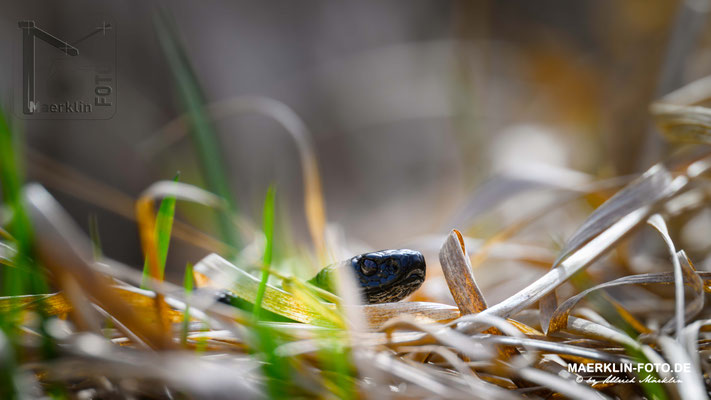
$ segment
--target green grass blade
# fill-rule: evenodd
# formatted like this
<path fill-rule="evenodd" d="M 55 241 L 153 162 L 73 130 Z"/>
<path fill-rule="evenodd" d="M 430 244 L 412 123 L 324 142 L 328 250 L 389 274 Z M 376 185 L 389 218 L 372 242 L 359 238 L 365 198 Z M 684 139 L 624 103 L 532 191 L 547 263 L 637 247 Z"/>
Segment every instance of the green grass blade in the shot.
<path fill-rule="evenodd" d="M 191 128 L 190 132 L 208 189 L 226 200 L 229 208 L 226 215 L 218 215 L 217 222 L 224 241 L 233 247 L 237 248 L 239 239 L 230 218 L 238 210 L 227 179 L 215 128 L 203 109 L 205 97 L 187 56 L 181 44 L 178 39 L 177 30 L 168 16 L 164 13 L 159 13 L 155 19 L 155 26 L 158 37 L 169 65 L 173 73 L 180 96 L 187 111 L 189 121 Z"/>
<path fill-rule="evenodd" d="M 258 349 L 263 356 L 265 361 L 261 368 L 266 379 L 266 387 L 269 399 L 277 399 L 290 398 L 289 389 L 294 386 L 290 385 L 292 372 L 292 368 L 287 359 L 279 355 L 276 351 L 278 347 L 282 344 L 277 333 L 272 328 L 258 324 L 255 329 L 257 338 Z"/>
<path fill-rule="evenodd" d="M 279 345 L 278 336 L 272 329 L 266 326 L 257 325 L 255 330 L 257 347 L 265 358 L 262 370 L 266 379 L 267 392 L 270 398 L 286 398 L 288 394 L 287 386 L 291 368 L 287 360 L 276 353 L 276 349 Z M 265 235 L 265 247 L 263 256 L 262 273 L 254 305 L 253 312 L 255 320 L 260 319 L 261 304 L 264 297 L 270 272 L 273 253 L 273 247 L 275 204 L 275 186 L 271 184 L 267 191 L 263 207 L 263 231 Z"/>
<path fill-rule="evenodd" d="M 27 258 L 31 252 L 31 245 L 32 237 L 30 221 L 21 202 L 22 175 L 16 155 L 19 153 L 18 144 L 1 110 L 0 111 L 0 183 L 2 187 L 3 202 L 13 215 L 7 232 L 16 240 L 17 251 L 14 264 L 19 268 L 3 267 L 3 294 L 9 296 L 26 294 L 31 290 L 27 281 L 26 269 L 29 261 Z"/>
<path fill-rule="evenodd" d="M 655 400 L 666 400 L 669 398 L 662 384 L 657 382 L 661 379 L 656 372 L 646 372 L 643 367 L 636 374 L 638 384 L 641 386 L 647 398 Z M 641 350 L 624 345 L 626 353 L 632 357 L 636 363 L 646 364 L 650 364 L 651 362 L 644 354 Z"/>
<path fill-rule="evenodd" d="M 16 155 L 21 153 L 17 139 L 7 122 L 2 108 L 0 108 L 0 183 L 3 205 L 12 213 L 6 234 L 15 241 L 16 251 L 12 261 L 13 267 L 1 264 L 2 274 L 2 295 L 11 296 L 50 292 L 43 269 L 33 260 L 33 239 L 31 222 L 22 202 L 22 191 L 23 175 Z M 19 326 L 21 315 L 18 309 L 11 307 L 11 311 L 0 313 L 0 365 L 0 398 L 14 398 L 18 393 L 17 381 L 14 380 L 18 362 L 18 354 L 13 347 L 19 344 Z M 46 334 L 45 323 L 48 317 L 41 302 L 38 308 L 40 319 L 39 332 L 41 336 L 40 350 L 43 357 L 50 358 L 56 354 L 53 339 Z"/>
<path fill-rule="evenodd" d="M 322 371 L 322 376 L 326 382 L 326 387 L 340 399 L 352 399 L 356 398 L 355 379 L 351 371 L 355 370 L 351 363 L 351 354 L 343 344 L 324 335 L 320 339 L 320 349 L 317 354 L 323 366 Z M 324 373 L 328 370 L 328 374 Z"/>
<path fill-rule="evenodd" d="M 160 278 L 163 279 L 170 241 L 173 222 L 174 218 L 176 199 L 173 195 L 162 199 L 156 218 L 156 233 Z M 150 274 L 150 269 L 148 263 L 148 258 L 144 262 L 142 285 L 140 286 L 145 289 L 149 280 Z M 179 180 L 179 172 L 174 178 L 175 183 Z"/>
<path fill-rule="evenodd" d="M 188 263 L 185 270 L 183 287 L 186 299 L 189 299 L 192 292 L 194 284 L 193 279 L 193 268 L 192 264 Z M 187 303 L 184 311 L 182 324 L 181 335 L 181 342 L 185 347 L 187 343 L 188 330 L 190 319 L 190 309 Z"/>
<path fill-rule="evenodd" d="M 98 224 L 98 218 L 95 213 L 91 213 L 89 217 L 89 229 L 90 237 L 92 245 L 92 249 L 93 255 L 95 260 L 102 258 L 102 248 Z"/>
<path fill-rule="evenodd" d="M 265 245 L 263 258 L 261 279 L 254 305 L 254 316 L 258 319 L 269 275 L 269 271 L 272 263 L 273 247 L 274 220 L 275 208 L 275 188 L 273 184 L 269 186 L 265 199 L 263 209 L 263 230 L 265 237 Z"/>
<path fill-rule="evenodd" d="M 10 128 L 1 107 L 0 110 L 0 186 L 2 190 L 3 203 L 11 212 L 12 218 L 9 224 L 7 233 L 14 238 L 16 247 L 16 254 L 13 261 L 16 268 L 2 266 L 2 294 L 8 296 L 28 294 L 47 293 L 49 289 L 43 271 L 32 259 L 32 227 L 31 222 L 22 202 L 22 189 L 23 175 L 16 155 L 21 153 L 17 139 Z"/>

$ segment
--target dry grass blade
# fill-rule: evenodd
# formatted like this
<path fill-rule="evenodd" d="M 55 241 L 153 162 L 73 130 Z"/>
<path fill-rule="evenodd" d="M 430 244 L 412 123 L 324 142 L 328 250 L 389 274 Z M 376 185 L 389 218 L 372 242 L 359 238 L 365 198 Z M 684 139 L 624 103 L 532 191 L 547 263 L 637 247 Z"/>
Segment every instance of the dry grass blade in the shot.
<path fill-rule="evenodd" d="M 399 351 L 409 354 L 426 353 L 430 354 L 433 353 L 439 355 L 457 371 L 466 382 L 471 390 L 475 393 L 478 389 L 478 386 L 484 383 L 467 365 L 464 361 L 460 359 L 456 353 L 443 346 L 433 345 L 422 345 L 418 346 L 403 346 L 399 347 Z M 496 393 L 500 396 L 508 393 L 497 387 L 492 385 L 492 389 L 501 391 L 501 393 Z"/>
<path fill-rule="evenodd" d="M 469 392 L 468 387 L 462 384 L 452 384 L 450 378 L 448 383 L 441 382 L 442 376 L 437 376 L 431 373 L 428 373 L 426 367 L 422 366 L 417 367 L 406 363 L 395 358 L 394 356 L 384 352 L 375 352 L 367 350 L 359 353 L 356 357 L 365 359 L 370 365 L 383 373 L 396 377 L 424 389 L 432 395 L 442 398 L 472 398 L 472 395 L 479 396 L 478 394 Z M 485 398 L 483 392 L 481 398 Z M 491 392 L 486 394 L 490 396 Z"/>
<path fill-rule="evenodd" d="M 151 352 L 139 352 L 112 345 L 99 336 L 84 334 L 71 339 L 65 346 L 75 357 L 50 365 L 49 374 L 53 379 L 74 380 L 93 375 L 105 376 L 111 379 L 130 379 L 149 397 L 160 395 L 164 388 L 154 382 L 166 382 L 172 387 L 198 398 L 223 399 L 234 399 L 236 394 L 245 399 L 259 398 L 263 395 L 256 381 L 257 376 L 254 372 L 258 365 L 253 360 L 244 357 L 198 358 L 189 354 L 172 352 L 159 353 Z M 240 375 L 245 379 L 234 379 Z"/>
<path fill-rule="evenodd" d="M 379 329 L 388 321 L 398 316 L 404 315 L 408 315 L 419 321 L 426 322 L 449 322 L 459 317 L 460 313 L 457 308 L 449 305 L 437 303 L 423 302 L 400 302 L 396 303 L 387 303 L 357 306 L 345 306 L 346 309 L 352 308 L 356 308 L 363 312 L 370 329 Z"/>
<path fill-rule="evenodd" d="M 487 346 L 472 340 L 471 338 L 457 331 L 439 325 L 433 324 L 423 323 L 409 316 L 401 316 L 392 319 L 380 329 L 391 335 L 397 329 L 417 330 L 424 333 L 431 337 L 442 345 L 454 348 L 472 360 L 490 360 L 494 354 Z"/>
<path fill-rule="evenodd" d="M 664 354 L 671 364 L 690 366 L 689 371 L 684 368 L 676 373 L 679 384 L 669 385 L 677 390 L 683 399 L 708 399 L 709 397 L 702 379 L 702 375 L 690 358 L 688 354 L 679 342 L 667 336 L 660 336 L 657 340 Z"/>
<path fill-rule="evenodd" d="M 515 370 L 515 373 L 522 378 L 549 388 L 570 398 L 578 399 L 591 400 L 610 399 L 609 397 L 599 392 L 584 385 L 578 384 L 570 380 L 565 379 L 553 374 L 534 368 L 521 368 Z"/>
<path fill-rule="evenodd" d="M 478 313 L 486 309 L 487 307 L 484 297 L 475 281 L 469 259 L 462 236 L 457 230 L 452 230 L 441 248 L 439 255 L 440 263 L 450 291 L 462 315 Z"/>
<path fill-rule="evenodd" d="M 711 75 L 693 82 L 665 96 L 650 106 L 650 111 L 661 131 L 668 139 L 678 142 L 711 143 L 711 109 L 698 105 L 711 98 Z"/>
<path fill-rule="evenodd" d="M 676 251 L 674 244 L 670 236 L 664 220 L 659 214 L 654 214 L 648 221 L 662 236 L 669 250 L 673 262 L 675 286 L 675 315 L 674 320 L 669 322 L 662 330 L 667 333 L 674 325 L 677 336 L 681 334 L 686 320 L 700 311 L 703 306 L 703 284 L 701 280 L 695 272 L 685 253 Z M 694 290 L 695 296 L 688 310 L 685 306 L 684 283 L 685 278 Z"/>
<path fill-rule="evenodd" d="M 675 316 L 676 327 L 677 336 L 681 334 L 684 324 L 684 311 L 685 307 L 683 274 L 680 263 L 677 256 L 674 244 L 668 232 L 665 221 L 658 213 L 649 218 L 648 223 L 656 229 L 662 236 L 670 252 L 673 263 L 673 268 L 675 283 Z"/>
<path fill-rule="evenodd" d="M 702 320 L 695 321 L 685 327 L 682 333 L 682 344 L 684 347 L 686 352 L 691 356 L 691 360 L 698 370 L 703 365 L 705 369 L 705 374 L 709 373 L 708 363 L 701 361 L 701 355 L 699 351 L 699 333 L 702 327 L 708 326 L 711 322 L 711 320 L 708 319 Z"/>
<path fill-rule="evenodd" d="M 218 327 L 226 325 L 208 317 L 208 314 L 218 318 L 222 321 L 234 321 L 249 326 L 250 318 L 241 310 L 215 302 L 213 293 L 194 293 L 189 300 L 185 297 L 182 288 L 170 283 L 153 280 L 151 284 L 154 291 L 143 290 L 133 286 L 124 285 L 120 286 L 111 286 L 115 294 L 147 323 L 154 324 L 156 320 L 154 301 L 157 292 L 165 296 L 165 300 L 171 308 L 166 315 L 171 323 L 177 323 L 183 320 L 182 312 L 187 304 L 191 307 L 191 317 L 198 320 L 206 321 L 212 326 Z M 25 310 L 36 310 L 41 306 L 44 312 L 53 316 L 64 316 L 72 310 L 73 306 L 62 292 L 53 294 L 0 297 L 0 312 L 6 312 L 13 308 L 20 307 Z M 138 285 L 141 281 L 141 274 L 129 267 L 112 260 L 105 259 L 100 262 L 95 263 L 90 266 L 98 273 Z"/>
<path fill-rule="evenodd" d="M 674 183 L 671 175 L 664 166 L 659 164 L 652 167 L 639 178 L 619 192 L 591 214 L 571 237 L 559 255 L 554 265 L 558 265 L 586 243 L 610 227 L 622 217 L 636 210 L 653 205 L 667 198 L 678 191 L 678 187 Z"/>
<path fill-rule="evenodd" d="M 640 344 L 625 333 L 616 329 L 586 320 L 587 319 L 572 317 L 573 316 L 567 318 L 567 325 L 566 330 L 574 334 L 580 335 L 584 337 L 615 343 L 635 349 L 640 348 Z"/>
<path fill-rule="evenodd" d="M 46 190 L 39 185 L 31 184 L 25 187 L 24 200 L 37 233 L 35 238 L 38 251 L 44 263 L 58 276 L 69 276 L 79 284 L 82 290 L 105 310 L 113 315 L 124 325 L 152 347 L 157 348 L 165 348 L 170 346 L 170 341 L 166 331 L 159 329 L 154 325 L 147 324 L 139 318 L 131 308 L 121 301 L 104 277 L 97 274 L 90 266 L 92 253 L 88 243 L 74 239 L 83 237 L 81 232 Z"/>
<path fill-rule="evenodd" d="M 169 306 L 177 310 L 182 310 L 189 304 L 191 318 L 207 322 L 208 326 L 218 329 L 228 329 L 237 337 L 243 337 L 244 334 L 235 323 L 249 327 L 253 321 L 251 315 L 241 310 L 215 301 L 215 293 L 209 290 L 193 292 L 187 299 L 183 288 L 165 281 L 152 280 L 150 285 L 153 291 L 142 290 L 136 287 L 122 287 L 127 294 L 127 302 L 135 301 L 139 304 L 146 304 L 144 298 L 153 299 L 156 293 L 162 294 Z M 92 267 L 98 272 L 114 278 L 138 286 L 142 280 L 142 274 L 130 267 L 113 260 L 104 258 L 99 262 L 92 263 Z"/>
<path fill-rule="evenodd" d="M 54 293 L 52 294 L 30 295 L 3 297 L 0 297 L 0 312 L 4 313 L 8 312 L 15 307 L 21 307 L 25 309 L 34 309 L 41 304 L 49 315 L 63 315 L 68 313 L 72 308 L 70 304 L 63 294 L 59 293 Z"/>
<path fill-rule="evenodd" d="M 613 363 L 620 363 L 628 361 L 627 358 L 614 355 L 605 351 L 577 346 L 567 344 L 529 338 L 513 337 L 497 335 L 473 335 L 470 339 L 486 344 L 496 344 L 512 346 L 520 346 L 538 350 L 545 353 L 562 354 L 579 357 L 587 359 Z"/>
<path fill-rule="evenodd" d="M 666 284 L 675 282 L 674 272 L 666 273 L 644 274 L 627 276 L 597 285 L 569 298 L 558 307 L 551 318 L 548 330 L 551 333 L 556 332 L 564 328 L 568 322 L 569 314 L 576 305 L 586 296 L 590 293 L 598 290 L 620 286 L 629 285 Z M 693 274 L 700 280 L 711 278 L 711 273 L 703 272 Z M 686 284 L 691 284 L 689 280 Z"/>
<path fill-rule="evenodd" d="M 519 322 L 510 319 L 508 320 L 498 317 L 490 315 L 478 314 L 468 314 L 455 321 L 446 325 L 451 326 L 460 323 L 468 321 L 466 320 L 479 321 L 487 324 L 492 327 L 486 330 L 482 333 L 501 335 L 502 334 L 518 338 L 524 338 L 528 335 L 537 336 L 543 336 L 543 334 L 528 326 Z M 524 344 L 525 351 L 522 355 L 529 364 L 533 364 L 538 357 L 538 350 L 533 347 L 528 347 Z M 507 359 L 517 353 L 512 349 L 503 349 L 499 348 L 498 351 L 500 356 Z"/>
<path fill-rule="evenodd" d="M 678 182 L 674 180 L 669 172 L 663 165 L 659 164 L 652 167 L 639 178 L 623 189 L 592 213 L 567 242 L 553 266 L 554 269 L 592 239 L 610 228 L 624 216 L 632 215 L 635 211 L 644 210 L 648 214 L 654 211 L 659 203 L 677 192 L 687 183 L 683 177 Z M 557 302 L 554 292 L 541 299 L 540 306 L 541 312 L 540 316 L 542 326 L 547 326 L 553 313 L 557 307 Z M 629 227 L 630 230 L 637 225 Z"/>
<path fill-rule="evenodd" d="M 685 312 L 685 321 L 689 321 L 703 310 L 705 302 L 704 289 L 704 282 L 700 275 L 696 273 L 696 271 L 694 267 L 684 250 L 679 250 L 676 255 L 679 261 L 684 277 L 684 281 L 690 285 L 693 291 L 694 296 L 687 306 Z"/>

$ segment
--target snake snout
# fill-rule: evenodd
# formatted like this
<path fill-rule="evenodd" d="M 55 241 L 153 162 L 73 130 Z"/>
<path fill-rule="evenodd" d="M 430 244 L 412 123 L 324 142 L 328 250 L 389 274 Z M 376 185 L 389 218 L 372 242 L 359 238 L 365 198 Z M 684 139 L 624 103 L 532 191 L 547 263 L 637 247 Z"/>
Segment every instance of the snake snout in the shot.
<path fill-rule="evenodd" d="M 375 303 L 394 302 L 401 300 L 409 295 L 420 287 L 424 281 L 426 273 L 426 265 L 424 257 L 421 253 L 408 249 L 400 249 L 396 250 L 386 250 L 365 254 L 362 259 L 358 260 L 359 264 L 363 264 L 363 259 L 371 259 L 380 267 L 376 278 L 364 285 L 364 294 L 367 302 L 371 304 Z"/>

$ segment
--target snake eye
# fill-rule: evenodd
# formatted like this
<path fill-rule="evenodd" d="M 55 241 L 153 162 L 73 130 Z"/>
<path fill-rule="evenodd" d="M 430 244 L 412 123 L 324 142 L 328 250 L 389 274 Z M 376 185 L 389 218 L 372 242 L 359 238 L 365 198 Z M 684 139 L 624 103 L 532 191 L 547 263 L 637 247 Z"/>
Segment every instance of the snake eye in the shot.
<path fill-rule="evenodd" d="M 360 265 L 361 272 L 366 276 L 370 276 L 374 274 L 377 272 L 378 268 L 377 264 L 373 261 L 368 259 L 365 259 Z"/>

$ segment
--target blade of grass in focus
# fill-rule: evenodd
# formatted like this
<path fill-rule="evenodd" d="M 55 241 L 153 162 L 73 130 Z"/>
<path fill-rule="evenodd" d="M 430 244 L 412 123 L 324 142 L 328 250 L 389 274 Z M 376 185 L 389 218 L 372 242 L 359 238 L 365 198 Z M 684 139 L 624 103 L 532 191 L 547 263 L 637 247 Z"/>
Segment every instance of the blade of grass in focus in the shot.
<path fill-rule="evenodd" d="M 174 76 L 178 90 L 187 110 L 191 127 L 191 134 L 202 170 L 203 177 L 209 189 L 227 201 L 227 211 L 220 212 L 217 216 L 217 223 L 224 241 L 235 249 L 239 244 L 239 239 L 232 223 L 231 215 L 235 214 L 237 210 L 236 203 L 232 194 L 225 171 L 225 165 L 220 154 L 216 131 L 211 121 L 203 109 L 205 98 L 187 55 L 178 38 L 177 28 L 166 12 L 159 12 L 154 19 L 154 24 L 160 43 Z"/>
<path fill-rule="evenodd" d="M 262 272 L 261 279 L 256 297 L 253 311 L 255 319 L 259 319 L 262 301 L 265 292 L 272 260 L 273 248 L 274 219 L 275 209 L 275 187 L 272 183 L 268 188 L 263 207 L 263 230 L 265 237 L 265 245 L 262 266 Z"/>
<path fill-rule="evenodd" d="M 160 274 L 160 280 L 163 279 L 169 245 L 170 241 L 175 210 L 176 196 L 169 196 L 162 199 L 156 218 L 156 223 L 155 227 Z M 150 276 L 150 270 L 147 257 L 143 268 L 143 278 L 141 288 L 146 289 L 148 280 Z M 174 178 L 174 182 L 178 182 L 180 175 L 178 172 Z"/>

